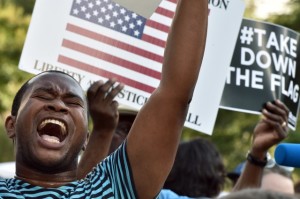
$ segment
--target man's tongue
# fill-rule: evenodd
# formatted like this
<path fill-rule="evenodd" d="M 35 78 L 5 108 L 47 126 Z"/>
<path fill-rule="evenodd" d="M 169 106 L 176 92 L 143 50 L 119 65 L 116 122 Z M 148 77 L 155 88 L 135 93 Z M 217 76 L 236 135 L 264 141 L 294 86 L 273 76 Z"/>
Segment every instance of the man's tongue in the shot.
<path fill-rule="evenodd" d="M 55 143 L 60 143 L 60 139 L 58 137 L 54 136 L 52 136 L 44 134 L 44 135 L 41 136 L 42 139 L 48 142 Z"/>

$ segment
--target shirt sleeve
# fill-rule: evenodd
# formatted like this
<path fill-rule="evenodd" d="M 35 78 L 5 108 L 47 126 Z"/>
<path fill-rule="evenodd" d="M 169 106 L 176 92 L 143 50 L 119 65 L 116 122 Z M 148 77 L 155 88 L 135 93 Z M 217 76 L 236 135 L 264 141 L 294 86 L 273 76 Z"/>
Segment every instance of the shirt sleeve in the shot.
<path fill-rule="evenodd" d="M 160 193 L 157 198 L 158 199 L 192 199 L 192 198 L 185 196 L 180 196 L 173 192 L 173 191 L 166 189 L 162 189 Z"/>
<path fill-rule="evenodd" d="M 102 165 L 104 169 L 111 181 L 113 191 L 116 198 L 129 198 L 133 199 L 138 197 L 137 196 L 134 184 L 133 177 L 126 149 L 126 142 L 122 142 L 124 143 L 114 152 L 105 159 L 103 160 Z"/>

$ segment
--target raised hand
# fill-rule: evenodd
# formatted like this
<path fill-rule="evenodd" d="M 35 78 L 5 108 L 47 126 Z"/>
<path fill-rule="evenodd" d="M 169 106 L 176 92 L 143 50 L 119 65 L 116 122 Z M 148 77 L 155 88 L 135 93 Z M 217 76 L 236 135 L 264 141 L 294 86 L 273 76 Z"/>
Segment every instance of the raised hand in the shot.
<path fill-rule="evenodd" d="M 273 102 L 267 102 L 265 106 L 262 111 L 262 118 L 256 126 L 254 130 L 252 149 L 253 153 L 265 153 L 273 146 L 277 144 L 288 136 L 289 127 L 287 126 L 289 110 L 280 100 L 277 100 Z"/>
<path fill-rule="evenodd" d="M 78 179 L 84 178 L 92 169 L 97 164 L 107 156 L 114 132 L 117 126 L 118 122 L 119 115 L 118 110 L 118 102 L 114 100 L 117 94 L 123 89 L 124 85 L 119 83 L 118 85 L 114 79 L 110 79 L 104 83 L 103 81 L 97 81 L 88 89 L 87 94 L 89 112 L 93 122 L 93 129 L 91 134 L 85 151 L 83 154 L 78 166 L 77 175 Z"/>
<path fill-rule="evenodd" d="M 123 89 L 124 85 L 119 83 L 117 84 L 115 79 L 110 79 L 105 82 L 101 81 L 98 81 L 91 85 L 87 92 L 87 96 L 90 116 L 91 116 L 93 123 L 93 130 L 96 132 L 106 130 L 111 130 L 116 128 L 118 121 L 118 102 L 114 99 L 119 92 Z"/>
<path fill-rule="evenodd" d="M 289 111 L 287 107 L 279 100 L 272 102 L 267 102 L 262 111 L 262 118 L 257 124 L 254 130 L 253 139 L 252 145 L 248 155 L 244 170 L 239 178 L 238 182 L 236 184 L 233 189 L 235 191 L 247 188 L 256 188 L 260 187 L 263 173 L 264 167 L 267 163 L 267 159 L 266 157 L 268 150 L 272 147 L 276 145 L 288 136 L 288 131 L 289 129 L 287 125 Z"/>

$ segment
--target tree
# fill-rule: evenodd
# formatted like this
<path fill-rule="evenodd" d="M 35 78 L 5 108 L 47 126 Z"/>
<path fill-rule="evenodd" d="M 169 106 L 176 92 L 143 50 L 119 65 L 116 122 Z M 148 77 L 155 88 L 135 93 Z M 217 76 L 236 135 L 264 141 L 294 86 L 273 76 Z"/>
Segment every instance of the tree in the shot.
<path fill-rule="evenodd" d="M 287 6 L 288 12 L 284 14 L 274 14 L 270 16 L 269 20 L 274 23 L 291 29 L 300 33 L 300 0 L 290 0 Z M 298 116 L 297 127 L 297 128 L 295 132 L 291 133 L 289 137 L 286 141 L 292 143 L 300 143 L 300 133 L 298 132 L 300 127 L 300 119 Z M 296 176 L 295 180 L 299 180 L 300 173 L 300 169 L 295 169 Z M 296 63 L 299 64 L 296 66 L 300 67 L 300 63 Z M 299 53 L 298 56 L 300 56 Z"/>
<path fill-rule="evenodd" d="M 290 1 L 287 6 L 287 9 L 290 10 L 288 13 L 282 14 L 274 14 L 270 16 L 269 20 L 275 23 L 286 27 L 296 31 L 300 33 L 300 0 L 290 0 Z"/>
<path fill-rule="evenodd" d="M 16 91 L 19 87 L 21 82 L 28 78 L 30 75 L 18 69 L 18 61 L 20 57 L 22 48 L 24 43 L 26 34 L 30 20 L 31 15 L 25 13 L 23 8 L 14 4 L 14 2 L 8 1 L 0 1 L 0 69 L 0 114 L 1 119 L 0 130 L 0 161 L 6 161 L 13 160 L 12 142 L 8 140 L 3 125 L 7 114 L 10 109 L 13 97 Z M 33 5 L 31 3 L 31 8 Z"/>

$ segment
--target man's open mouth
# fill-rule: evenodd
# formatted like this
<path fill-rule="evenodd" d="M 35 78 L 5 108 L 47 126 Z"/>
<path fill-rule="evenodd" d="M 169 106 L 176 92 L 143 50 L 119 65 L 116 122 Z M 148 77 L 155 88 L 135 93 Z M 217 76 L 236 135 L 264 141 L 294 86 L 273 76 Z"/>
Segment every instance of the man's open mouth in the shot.
<path fill-rule="evenodd" d="M 67 129 L 65 123 L 56 119 L 44 119 L 38 127 L 37 132 L 38 130 L 38 133 L 42 139 L 48 142 L 55 143 L 61 143 L 66 138 L 67 134 Z"/>

